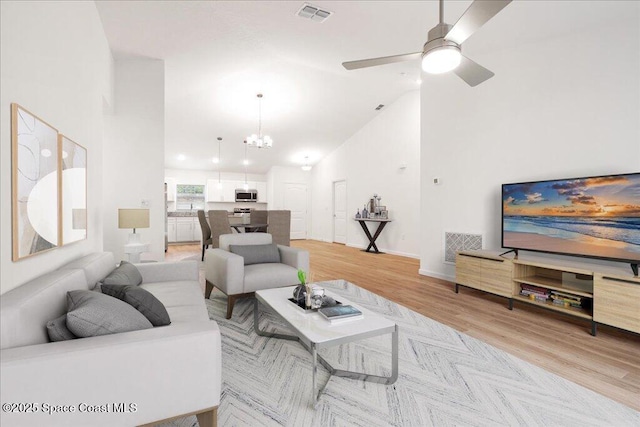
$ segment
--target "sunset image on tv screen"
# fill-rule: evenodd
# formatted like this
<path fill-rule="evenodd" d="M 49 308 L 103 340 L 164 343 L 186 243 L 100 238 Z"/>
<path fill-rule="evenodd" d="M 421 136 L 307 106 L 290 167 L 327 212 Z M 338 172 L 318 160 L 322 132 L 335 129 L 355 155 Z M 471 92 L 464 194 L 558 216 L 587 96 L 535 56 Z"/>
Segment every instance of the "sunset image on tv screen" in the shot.
<path fill-rule="evenodd" d="M 640 173 L 633 174 L 503 185 L 502 197 L 503 213 L 503 246 L 507 248 L 551 252 L 630 261 L 636 263 L 640 261 Z"/>

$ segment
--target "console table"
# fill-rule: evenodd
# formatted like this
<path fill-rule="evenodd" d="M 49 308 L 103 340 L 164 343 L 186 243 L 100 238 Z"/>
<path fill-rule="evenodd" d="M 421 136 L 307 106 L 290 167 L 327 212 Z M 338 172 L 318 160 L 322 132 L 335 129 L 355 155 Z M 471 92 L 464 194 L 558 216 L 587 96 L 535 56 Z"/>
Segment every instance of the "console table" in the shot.
<path fill-rule="evenodd" d="M 362 228 L 370 243 L 364 251 L 378 254 L 381 253 L 376 246 L 375 242 L 388 222 L 393 221 L 389 219 L 375 218 L 354 218 L 354 220 L 358 222 Z M 371 234 L 365 222 L 378 222 L 378 227 L 373 236 Z M 373 251 L 369 250 L 373 247 Z"/>

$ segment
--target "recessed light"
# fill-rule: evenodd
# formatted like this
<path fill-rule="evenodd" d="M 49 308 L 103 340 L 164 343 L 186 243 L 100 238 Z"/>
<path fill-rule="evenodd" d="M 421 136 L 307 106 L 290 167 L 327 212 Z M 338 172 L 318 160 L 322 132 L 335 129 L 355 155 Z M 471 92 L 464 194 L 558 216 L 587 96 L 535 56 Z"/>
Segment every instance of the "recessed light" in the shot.
<path fill-rule="evenodd" d="M 62 151 L 62 158 L 65 159 L 68 157 L 68 153 L 66 151 Z"/>
<path fill-rule="evenodd" d="M 177 159 L 180 161 L 182 161 L 186 159 L 186 156 L 182 154 L 181 154 L 177 156 Z"/>
<path fill-rule="evenodd" d="M 218 164 L 219 162 L 219 158 L 215 157 L 212 159 L 212 161 L 214 164 Z"/>
<path fill-rule="evenodd" d="M 249 161 L 245 159 L 244 161 L 243 159 L 243 165 L 245 165 L 245 166 L 249 164 Z"/>
<path fill-rule="evenodd" d="M 41 150 L 41 155 L 46 158 L 50 157 L 52 154 L 51 150 L 45 148 Z"/>
<path fill-rule="evenodd" d="M 421 84 L 422 82 L 422 80 L 421 79 L 417 79 L 416 82 L 417 84 Z"/>

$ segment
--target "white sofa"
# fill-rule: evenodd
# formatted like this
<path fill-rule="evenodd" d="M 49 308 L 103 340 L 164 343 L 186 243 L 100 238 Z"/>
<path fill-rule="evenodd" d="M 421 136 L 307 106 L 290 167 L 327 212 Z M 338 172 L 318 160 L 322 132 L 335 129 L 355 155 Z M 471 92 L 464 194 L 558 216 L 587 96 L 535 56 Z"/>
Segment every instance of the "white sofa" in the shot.
<path fill-rule="evenodd" d="M 222 234 L 219 239 L 219 248 L 206 250 L 205 255 L 205 277 L 206 283 L 205 298 L 209 298 L 214 286 L 219 289 L 228 296 L 227 309 L 227 320 L 231 318 L 235 300 L 239 298 L 253 296 L 255 291 L 299 284 L 298 273 L 299 268 L 309 274 L 309 251 L 281 245 L 277 245 L 280 258 L 280 262 L 259 263 L 246 266 L 243 256 L 230 252 L 230 245 L 267 245 L 272 244 L 272 235 L 268 233 L 251 233 Z"/>
<path fill-rule="evenodd" d="M 164 303 L 171 320 L 171 325 L 136 331 L 49 343 L 45 324 L 66 312 L 66 293 L 72 290 L 91 289 L 114 269 L 116 264 L 112 254 L 106 252 L 88 255 L 57 270 L 39 277 L 0 296 L 0 394 L 4 410 L 0 414 L 0 426 L 126 426 L 145 425 L 195 414 L 201 426 L 215 426 L 221 390 L 221 343 L 218 325 L 209 319 L 202 296 L 197 262 L 155 263 L 136 264 L 143 278 L 142 286 Z"/>

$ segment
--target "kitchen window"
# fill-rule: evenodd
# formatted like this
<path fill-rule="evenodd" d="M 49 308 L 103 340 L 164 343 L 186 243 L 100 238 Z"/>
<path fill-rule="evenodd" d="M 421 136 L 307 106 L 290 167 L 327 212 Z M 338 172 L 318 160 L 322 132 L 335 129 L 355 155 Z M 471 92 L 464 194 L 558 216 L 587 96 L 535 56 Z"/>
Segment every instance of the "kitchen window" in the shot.
<path fill-rule="evenodd" d="M 205 185 L 195 185 L 177 184 L 176 207 L 177 210 L 205 210 Z"/>

